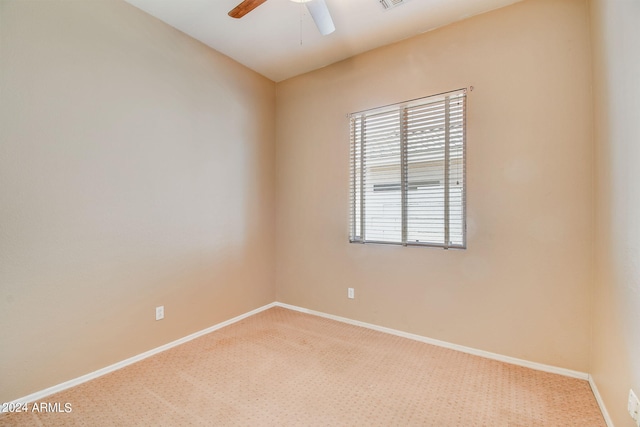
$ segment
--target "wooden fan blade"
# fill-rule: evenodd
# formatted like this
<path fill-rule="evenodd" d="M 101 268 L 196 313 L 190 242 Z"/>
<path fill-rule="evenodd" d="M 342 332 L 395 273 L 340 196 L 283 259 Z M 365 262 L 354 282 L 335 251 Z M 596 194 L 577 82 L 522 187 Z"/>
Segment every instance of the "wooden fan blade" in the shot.
<path fill-rule="evenodd" d="M 242 17 L 256 8 L 267 0 L 244 0 L 228 13 L 229 16 L 237 19 Z"/>

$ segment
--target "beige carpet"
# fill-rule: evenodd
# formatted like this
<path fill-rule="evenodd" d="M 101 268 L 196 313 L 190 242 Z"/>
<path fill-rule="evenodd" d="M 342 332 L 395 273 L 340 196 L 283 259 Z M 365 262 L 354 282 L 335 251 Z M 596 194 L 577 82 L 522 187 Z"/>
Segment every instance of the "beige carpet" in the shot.
<path fill-rule="evenodd" d="M 0 425 L 175 426 L 199 425 L 206 426 L 288 426 L 579 426 L 605 426 L 603 418 L 587 382 L 507 364 L 280 308 L 273 308 L 242 321 L 123 369 L 47 398 L 45 402 L 72 403 L 72 413 L 11 414 L 0 416 Z"/>

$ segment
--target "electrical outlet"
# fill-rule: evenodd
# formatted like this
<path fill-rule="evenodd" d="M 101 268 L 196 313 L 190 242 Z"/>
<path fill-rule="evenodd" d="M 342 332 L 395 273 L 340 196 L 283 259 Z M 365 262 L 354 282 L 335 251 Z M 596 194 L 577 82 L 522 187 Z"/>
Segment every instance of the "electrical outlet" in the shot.
<path fill-rule="evenodd" d="M 635 394 L 631 388 L 629 392 L 628 403 L 628 409 L 627 407 L 629 413 L 636 423 L 636 425 L 640 427 L 640 402 Z"/>
<path fill-rule="evenodd" d="M 164 318 L 164 306 L 160 306 L 156 307 L 156 320 L 160 320 Z"/>
<path fill-rule="evenodd" d="M 350 299 L 354 299 L 354 288 L 348 288 L 348 298 Z"/>

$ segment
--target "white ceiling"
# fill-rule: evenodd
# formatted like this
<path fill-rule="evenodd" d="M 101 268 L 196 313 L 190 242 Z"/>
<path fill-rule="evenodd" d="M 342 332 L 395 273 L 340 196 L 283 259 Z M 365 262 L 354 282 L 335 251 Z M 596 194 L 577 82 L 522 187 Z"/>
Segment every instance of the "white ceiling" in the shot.
<path fill-rule="evenodd" d="M 241 19 L 233 19 L 227 15 L 241 0 L 125 0 L 131 4 L 276 82 L 328 65 L 366 51 L 404 39 L 465 18 L 514 3 L 521 0 L 405 0 L 404 4 L 388 10 L 383 9 L 378 0 L 326 0 L 337 30 L 328 36 L 321 36 L 305 7 L 289 0 L 269 0 Z"/>

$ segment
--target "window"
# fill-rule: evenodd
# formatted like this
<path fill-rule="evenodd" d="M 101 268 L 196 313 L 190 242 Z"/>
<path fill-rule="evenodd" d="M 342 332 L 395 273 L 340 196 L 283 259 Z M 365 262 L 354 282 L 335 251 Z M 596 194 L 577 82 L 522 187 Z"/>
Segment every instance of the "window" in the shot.
<path fill-rule="evenodd" d="M 434 246 L 446 248 L 466 248 L 465 187 L 465 159 L 466 89 L 455 91 L 356 113 L 349 115 L 351 129 L 350 242 Z"/>

